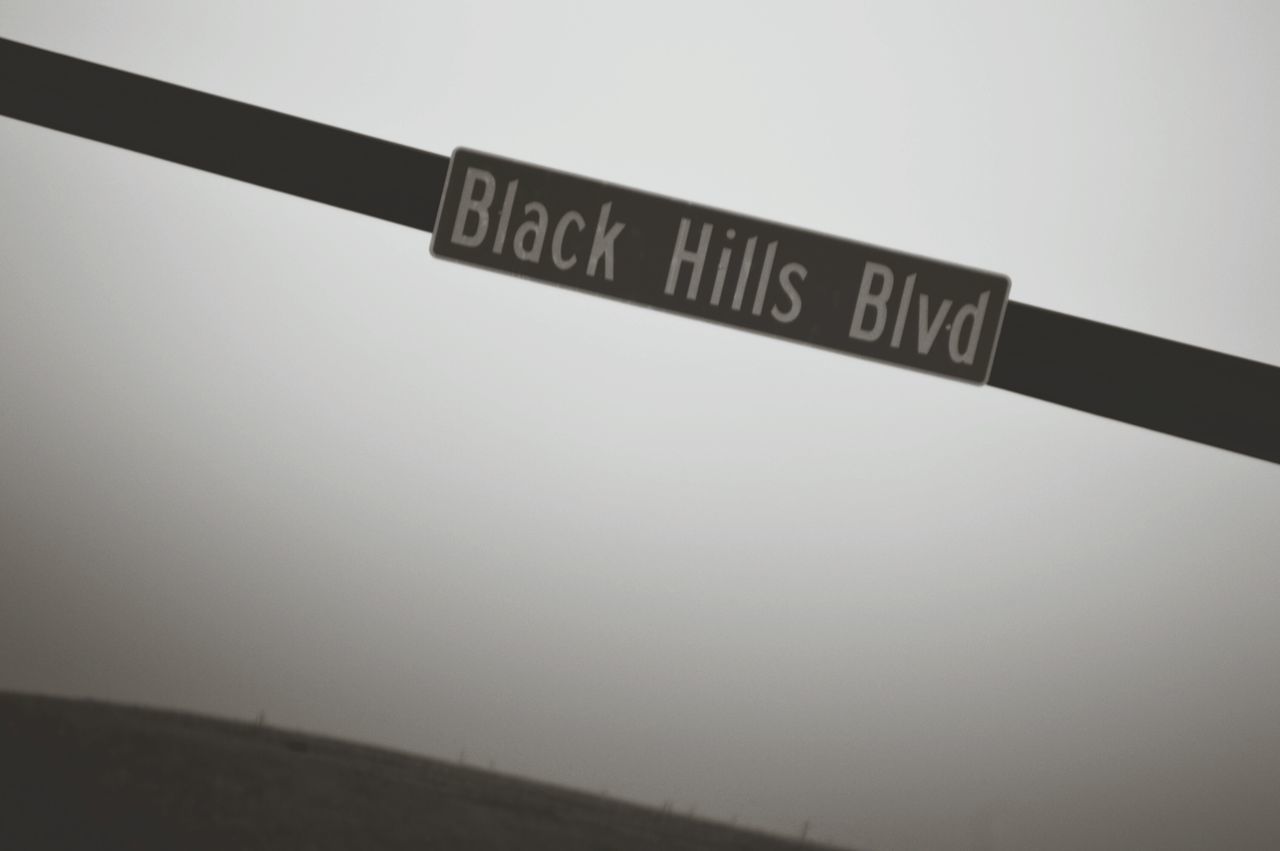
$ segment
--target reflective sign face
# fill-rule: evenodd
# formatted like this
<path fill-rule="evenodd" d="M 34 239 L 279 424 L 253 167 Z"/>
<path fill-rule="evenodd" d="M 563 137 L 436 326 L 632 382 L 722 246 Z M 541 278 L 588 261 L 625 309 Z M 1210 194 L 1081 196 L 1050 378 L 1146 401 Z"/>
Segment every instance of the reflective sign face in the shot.
<path fill-rule="evenodd" d="M 1010 288 L 1007 277 L 705 207 L 460 148 L 453 155 L 430 249 L 435 256 L 826 348 L 979 383 L 988 377 Z"/>

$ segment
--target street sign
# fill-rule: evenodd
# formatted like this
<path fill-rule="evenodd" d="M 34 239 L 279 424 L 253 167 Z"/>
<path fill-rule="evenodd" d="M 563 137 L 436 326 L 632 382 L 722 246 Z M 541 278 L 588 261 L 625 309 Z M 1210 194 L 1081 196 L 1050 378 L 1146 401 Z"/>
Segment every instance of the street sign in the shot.
<path fill-rule="evenodd" d="M 452 156 L 431 245 L 432 255 L 510 274 L 977 383 L 987 382 L 1011 285 L 1007 277 L 804 230 L 460 148 Z"/>
<path fill-rule="evenodd" d="M 991 296 L 1009 291 L 1006 278 L 800 231 L 462 151 L 494 181 L 494 198 L 485 202 L 486 177 L 477 173 L 465 215 L 502 216 L 506 195 L 498 202 L 498 174 L 525 173 L 525 192 L 541 180 L 542 190 L 573 192 L 554 209 L 527 201 L 517 210 L 514 192 L 510 213 L 530 219 L 518 263 L 495 263 L 475 241 L 479 219 L 450 234 L 459 244 L 439 246 L 441 256 L 468 255 L 467 261 L 593 292 L 607 293 L 595 279 L 603 275 L 616 297 L 816 345 L 939 371 L 1045 401 L 1280 464 L 1280 367 L 1018 302 L 997 305 Z M 0 87 L 0 115 L 178 163 L 428 232 L 436 231 L 438 213 L 456 227 L 463 182 L 454 183 L 454 196 L 442 205 L 450 158 L 0 38 L 0 79 L 19 83 Z M 583 210 L 598 216 L 624 196 L 647 209 L 667 211 L 673 241 L 681 233 L 673 218 L 690 219 L 681 256 L 667 258 L 666 275 L 675 263 L 676 278 L 669 294 L 660 255 L 640 279 L 614 269 L 615 256 L 638 238 L 640 246 L 662 245 L 651 221 L 612 219 L 586 248 L 597 253 L 594 276 L 566 251 L 587 223 Z M 766 289 L 760 315 L 755 313 L 754 265 L 767 249 L 797 251 L 806 253 L 788 273 L 792 291 Z M 722 256 L 727 264 L 715 311 L 697 302 L 708 294 Z M 556 228 L 564 221 L 557 264 L 547 267 L 545 249 Z M 766 233 L 748 247 L 738 231 L 747 223 Z M 975 294 L 955 279 L 999 282 Z M 711 234 L 743 253 L 715 254 Z M 698 290 L 690 300 L 687 280 L 700 260 Z M 741 272 L 734 259 L 747 268 L 742 300 L 734 306 Z M 945 281 L 967 292 L 963 297 L 932 286 Z M 702 224 L 712 224 L 705 256 L 701 249 Z M 842 263 L 816 261 L 832 251 L 846 257 Z M 944 316 L 936 329 L 940 300 L 953 299 Z M 955 354 L 938 346 L 951 344 L 956 322 L 966 323 L 954 336 Z M 508 214 L 500 250 L 512 225 Z M 810 241 L 827 244 L 813 255 Z M 847 335 L 841 325 L 852 306 Z M 1000 359 L 991 365 L 998 336 Z M 456 173 L 465 181 L 466 163 Z"/>

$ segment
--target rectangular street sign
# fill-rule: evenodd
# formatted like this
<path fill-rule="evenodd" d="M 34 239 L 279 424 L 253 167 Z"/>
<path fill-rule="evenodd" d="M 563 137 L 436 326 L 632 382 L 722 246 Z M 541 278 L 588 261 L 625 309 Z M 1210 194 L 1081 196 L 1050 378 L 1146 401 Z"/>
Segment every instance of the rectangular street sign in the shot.
<path fill-rule="evenodd" d="M 1008 277 L 783 225 L 460 148 L 452 156 L 431 244 L 432 255 L 494 270 L 977 383 L 987 381 L 1009 294 Z"/>

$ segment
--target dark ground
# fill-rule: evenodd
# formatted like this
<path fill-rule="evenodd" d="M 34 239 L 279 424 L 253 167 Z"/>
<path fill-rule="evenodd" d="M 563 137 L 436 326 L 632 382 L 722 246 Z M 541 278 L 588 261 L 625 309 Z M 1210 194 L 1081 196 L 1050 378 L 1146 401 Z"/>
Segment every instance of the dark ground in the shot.
<path fill-rule="evenodd" d="M 635 851 L 639 849 L 781 851 L 816 846 L 460 765 L 246 723 L 93 702 L 0 693 L 0 849 L 315 849 L 533 849 L 537 851 Z"/>

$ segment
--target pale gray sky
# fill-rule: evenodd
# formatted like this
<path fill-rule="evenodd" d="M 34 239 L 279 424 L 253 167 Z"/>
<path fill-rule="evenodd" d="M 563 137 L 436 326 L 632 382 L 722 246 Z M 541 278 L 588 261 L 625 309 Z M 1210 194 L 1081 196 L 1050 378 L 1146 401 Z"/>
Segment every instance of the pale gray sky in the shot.
<path fill-rule="evenodd" d="M 656 803 L 666 799 L 790 834 L 807 818 L 820 838 L 877 849 L 1269 849 L 1280 846 L 1280 467 L 1027 399 L 433 260 L 426 234 L 2 118 L 0 122 L 0 688 L 99 697 L 247 717 L 453 758 L 460 749 L 517 773 Z M 2 1 L 0 35 L 438 152 L 464 145 L 690 200 L 1011 275 L 1013 298 L 1280 365 L 1280 98 L 1280 6 L 1269 3 L 502 4 Z"/>

